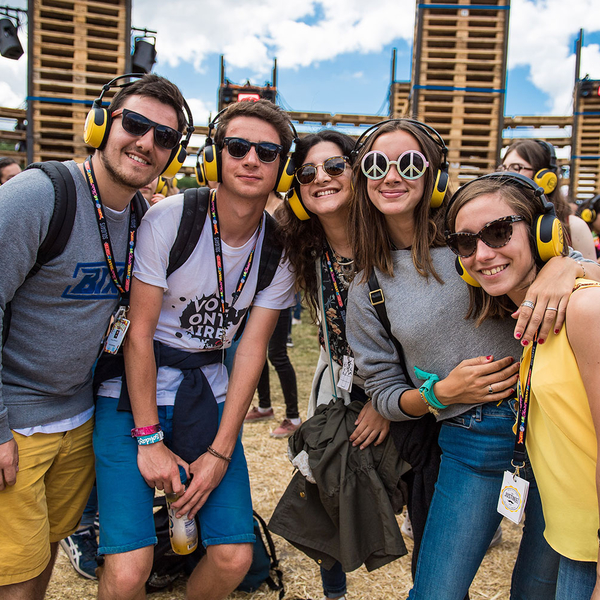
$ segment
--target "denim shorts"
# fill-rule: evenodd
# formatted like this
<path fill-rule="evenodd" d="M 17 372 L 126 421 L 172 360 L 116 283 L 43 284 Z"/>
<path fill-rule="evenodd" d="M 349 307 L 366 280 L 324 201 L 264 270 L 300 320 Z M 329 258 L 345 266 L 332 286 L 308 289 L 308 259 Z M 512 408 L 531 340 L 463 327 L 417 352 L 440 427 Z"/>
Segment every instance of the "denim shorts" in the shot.
<path fill-rule="evenodd" d="M 156 544 L 153 508 L 154 489 L 149 487 L 141 475 L 137 465 L 137 444 L 130 431 L 134 426 L 132 413 L 116 410 L 118 399 L 98 397 L 96 405 L 96 420 L 94 436 L 100 529 L 99 554 L 117 554 Z M 219 486 L 213 490 L 197 515 L 203 546 L 223 544 L 253 543 L 255 539 L 248 472 L 240 435 L 236 443 L 231 462 Z M 172 406 L 158 406 L 159 418 L 168 446 L 172 433 Z M 219 420 L 222 414 L 223 402 L 219 406 Z"/>

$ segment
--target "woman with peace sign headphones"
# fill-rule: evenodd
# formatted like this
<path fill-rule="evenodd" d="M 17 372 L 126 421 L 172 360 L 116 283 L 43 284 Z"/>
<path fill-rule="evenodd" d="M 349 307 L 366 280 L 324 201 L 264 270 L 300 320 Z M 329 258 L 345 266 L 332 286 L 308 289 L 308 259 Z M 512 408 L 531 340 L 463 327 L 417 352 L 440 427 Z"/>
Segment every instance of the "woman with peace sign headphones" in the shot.
<path fill-rule="evenodd" d="M 557 313 L 543 310 L 566 302 L 582 266 L 567 258 L 553 258 L 528 293 L 524 312 L 537 318 L 532 328 L 518 327 L 516 334 L 511 319 L 487 320 L 478 327 L 464 318 L 468 307 L 468 289 L 456 276 L 453 254 L 444 245 L 444 215 L 448 196 L 446 147 L 439 133 L 426 125 L 406 118 L 382 123 L 358 139 L 355 169 L 355 186 L 350 223 L 357 266 L 360 270 L 349 291 L 347 333 L 366 390 L 378 412 L 392 421 L 411 421 L 431 412 L 441 424 L 439 443 L 442 453 L 440 469 L 421 543 L 411 600 L 463 600 L 502 517 L 495 511 L 504 471 L 510 467 L 514 437 L 511 430 L 514 423 L 519 344 L 528 345 L 541 320 L 539 314 L 548 313 L 539 336 L 546 339 Z M 539 600 L 554 598 L 558 558 L 542 537 L 543 518 L 535 481 L 526 469 L 531 484 L 527 520 L 512 583 L 512 598 Z M 385 303 L 390 323 L 389 334 L 379 318 L 376 305 Z M 368 282 L 373 272 L 378 279 L 375 291 Z"/>
<path fill-rule="evenodd" d="M 556 600 L 600 598 L 598 566 L 599 505 L 600 473 L 597 468 L 598 436 L 600 429 L 600 373 L 597 367 L 597 358 L 600 353 L 600 285 L 584 278 L 576 281 L 566 315 L 566 325 L 558 335 L 549 337 L 547 345 L 539 346 L 535 343 L 524 349 L 521 365 L 518 445 L 526 446 L 539 488 L 545 520 L 545 538 L 560 555 Z M 542 263 L 536 240 L 536 223 L 539 219 L 540 205 L 534 188 L 514 175 L 497 174 L 477 179 L 460 189 L 449 206 L 447 243 L 460 260 L 476 287 L 470 287 L 470 316 L 480 324 L 494 316 L 506 316 L 525 299 L 528 286 L 533 282 Z M 515 465 L 520 460 L 515 453 Z"/>
<path fill-rule="evenodd" d="M 558 185 L 560 173 L 554 146 L 550 143 L 542 140 L 531 139 L 515 140 L 508 148 L 502 164 L 497 167 L 497 172 L 516 172 L 530 178 L 543 189 L 548 200 L 554 204 L 557 216 L 563 224 L 568 244 L 588 259 L 592 260 L 596 257 L 592 237 L 582 221 L 578 216 L 572 214 L 566 199 L 562 195 Z"/>

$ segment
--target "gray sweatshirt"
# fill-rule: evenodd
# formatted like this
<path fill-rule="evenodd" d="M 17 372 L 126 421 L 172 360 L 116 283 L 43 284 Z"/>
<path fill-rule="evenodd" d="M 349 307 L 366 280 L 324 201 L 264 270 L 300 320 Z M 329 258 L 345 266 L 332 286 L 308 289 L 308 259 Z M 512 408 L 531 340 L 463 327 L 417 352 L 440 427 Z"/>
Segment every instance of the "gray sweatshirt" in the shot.
<path fill-rule="evenodd" d="M 118 295 L 108 273 L 99 234 L 94 205 L 87 184 L 75 163 L 70 161 L 65 163 L 73 174 L 77 192 L 77 211 L 72 234 L 62 255 L 51 261 L 30 279 L 24 280 L 35 261 L 38 249 L 47 232 L 54 205 L 54 191 L 50 179 L 40 170 L 25 171 L 0 187 L 0 256 L 5 266 L 0 277 L 0 331 L 6 305 L 12 299 L 12 317 L 9 337 L 1 355 L 0 372 L 0 444 L 12 438 L 10 429 L 32 427 L 72 417 L 93 406 L 91 371 L 111 315 L 118 301 Z M 128 239 L 129 209 L 122 213 L 104 210 L 120 276 L 123 271 Z"/>
<path fill-rule="evenodd" d="M 413 264 L 410 251 L 402 250 L 392 252 L 394 276 L 389 278 L 377 270 L 377 276 L 383 291 L 392 333 L 402 345 L 412 381 L 419 386 L 422 382 L 414 374 L 414 366 L 443 379 L 463 360 L 481 356 L 493 355 L 496 360 L 511 355 L 517 360 L 521 354 L 520 344 L 513 336 L 515 321 L 511 319 L 489 319 L 476 329 L 474 319 L 465 320 L 469 304 L 468 286 L 457 274 L 454 266 L 455 256 L 447 247 L 432 248 L 433 265 L 445 284 L 440 284 L 431 276 L 427 279 L 418 274 Z M 415 388 L 406 379 L 398 361 L 398 355 L 392 342 L 387 336 L 374 308 L 369 301 L 369 289 L 367 284 L 359 284 L 360 274 L 355 279 L 349 290 L 347 321 L 347 336 L 354 354 L 359 373 L 365 380 L 365 391 L 372 400 L 377 411 L 389 420 L 400 421 L 412 418 L 399 409 L 399 400 L 404 391 Z M 440 412 L 440 421 L 465 412 L 473 405 L 455 404 Z"/>

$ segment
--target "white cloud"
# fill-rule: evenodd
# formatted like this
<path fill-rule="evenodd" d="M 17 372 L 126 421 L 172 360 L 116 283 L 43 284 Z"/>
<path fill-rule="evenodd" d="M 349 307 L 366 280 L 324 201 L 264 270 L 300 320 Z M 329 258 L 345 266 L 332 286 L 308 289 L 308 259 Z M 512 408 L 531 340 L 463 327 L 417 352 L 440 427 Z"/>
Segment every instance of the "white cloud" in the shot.
<path fill-rule="evenodd" d="M 514 0 L 511 4 L 508 64 L 509 68 L 519 66 L 529 67 L 531 81 L 539 89 L 550 95 L 552 102 L 550 109 L 551 114 L 569 114 L 572 110 L 572 97 L 575 73 L 575 58 L 572 40 L 582 26 L 589 31 L 600 31 L 600 13 L 596 0 L 573 0 L 569 2 L 562 0 L 549 0 L 533 2 L 529 0 Z M 581 76 L 588 72 L 592 78 L 600 78 L 600 53 L 597 45 L 591 45 L 583 48 Z M 531 114 L 548 113 L 548 106 L 532 106 Z"/>
<path fill-rule="evenodd" d="M 291 4 L 280 0 L 238 0 L 234 2 L 173 0 L 169 5 L 169 15 L 189 15 L 188 19 L 166 20 L 161 0 L 134 0 L 133 13 L 133 25 L 158 30 L 157 50 L 162 58 L 174 67 L 182 61 L 191 62 L 196 69 L 201 69 L 205 58 L 212 53 L 223 53 L 228 66 L 248 69 L 253 76 L 269 75 L 274 56 L 281 68 L 297 68 L 332 59 L 349 52 L 379 52 L 387 44 L 398 38 L 412 40 L 414 24 L 414 0 L 381 0 L 365 9 L 364 0 L 299 0 Z"/>

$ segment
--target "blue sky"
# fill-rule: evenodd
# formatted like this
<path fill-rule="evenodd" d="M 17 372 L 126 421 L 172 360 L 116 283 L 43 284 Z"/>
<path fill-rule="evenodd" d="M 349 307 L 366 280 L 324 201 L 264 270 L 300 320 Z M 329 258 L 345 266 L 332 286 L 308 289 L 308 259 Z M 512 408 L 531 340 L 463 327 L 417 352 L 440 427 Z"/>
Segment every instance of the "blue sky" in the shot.
<path fill-rule="evenodd" d="M 191 105 L 197 124 L 205 124 L 209 113 L 215 111 L 219 78 L 219 56 L 225 54 L 227 78 L 241 84 L 249 79 L 258 85 L 270 80 L 273 58 L 278 57 L 278 88 L 287 106 L 294 110 L 350 113 L 387 114 L 387 100 L 390 81 L 392 48 L 398 48 L 396 79 L 410 79 L 415 0 L 383 0 L 367 6 L 363 0 L 297 0 L 293 5 L 276 0 L 169 0 L 169 11 L 164 11 L 164 0 L 133 0 L 133 26 L 158 30 L 158 62 L 154 70 L 178 83 Z M 595 0 L 571 0 L 567 12 L 563 0 L 513 0 L 511 4 L 506 114 L 570 114 L 574 64 L 574 41 L 580 26 L 586 25 L 582 75 L 588 71 L 593 78 L 600 78 L 600 11 Z M 16 61 L 0 58 L 0 106 L 22 106 L 24 102 L 26 59 Z M 13 0 L 11 6 L 25 6 L 25 0 Z"/>

